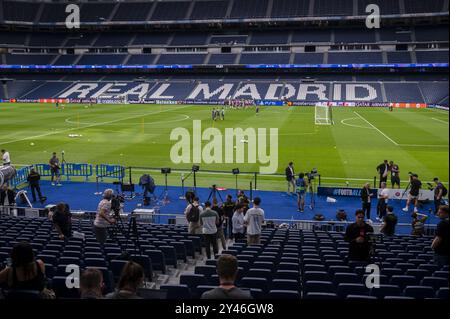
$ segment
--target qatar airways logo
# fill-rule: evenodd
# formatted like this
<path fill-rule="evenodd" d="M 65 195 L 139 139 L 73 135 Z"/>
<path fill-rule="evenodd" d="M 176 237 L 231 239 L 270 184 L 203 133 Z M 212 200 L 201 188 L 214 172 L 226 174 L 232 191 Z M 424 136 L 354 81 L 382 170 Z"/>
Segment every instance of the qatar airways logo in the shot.
<path fill-rule="evenodd" d="M 171 131 L 170 140 L 175 142 L 170 151 L 170 155 L 171 161 L 175 164 L 198 164 L 202 163 L 209 164 L 230 164 L 237 163 L 260 164 L 259 172 L 263 174 L 271 174 L 276 173 L 278 166 L 278 128 L 260 128 L 256 129 L 252 128 L 225 128 L 225 135 L 219 129 L 211 127 L 202 130 L 202 121 L 194 119 L 192 129 L 192 135 L 188 129 L 181 127 L 176 128 Z"/>

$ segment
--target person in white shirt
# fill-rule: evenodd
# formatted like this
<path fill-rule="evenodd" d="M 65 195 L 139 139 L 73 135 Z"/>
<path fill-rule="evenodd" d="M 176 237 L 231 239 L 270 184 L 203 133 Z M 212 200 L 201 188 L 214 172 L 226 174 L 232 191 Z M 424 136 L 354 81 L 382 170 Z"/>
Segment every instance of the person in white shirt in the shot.
<path fill-rule="evenodd" d="M 262 200 L 257 196 L 253 201 L 253 208 L 249 209 L 246 213 L 244 220 L 245 224 L 247 228 L 247 244 L 249 245 L 256 244 L 260 244 L 261 231 L 262 225 L 264 222 L 264 212 L 259 206 Z"/>
<path fill-rule="evenodd" d="M 242 205 L 238 204 L 232 218 L 232 228 L 233 238 L 237 241 L 244 238 L 245 234 L 244 216 L 243 211 L 244 213 L 244 208 Z"/>
<path fill-rule="evenodd" d="M 386 182 L 381 182 L 381 187 L 378 191 L 378 198 L 377 211 L 377 215 L 378 217 L 376 219 L 381 222 L 386 214 L 386 209 L 388 204 L 389 194 L 389 189 L 385 187 L 387 186 Z"/>
<path fill-rule="evenodd" d="M 10 165 L 11 163 L 10 156 L 9 152 L 8 152 L 4 149 L 1 150 L 2 156 L 2 162 L 4 166 Z"/>

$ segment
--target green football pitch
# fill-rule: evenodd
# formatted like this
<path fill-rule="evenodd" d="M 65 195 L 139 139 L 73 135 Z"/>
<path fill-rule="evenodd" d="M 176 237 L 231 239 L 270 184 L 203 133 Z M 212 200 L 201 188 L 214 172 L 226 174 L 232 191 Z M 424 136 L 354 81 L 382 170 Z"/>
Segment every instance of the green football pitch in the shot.
<path fill-rule="evenodd" d="M 132 171 L 134 176 L 140 176 L 144 172 L 150 172 L 160 184 L 163 180 L 161 173 L 148 168 L 170 167 L 174 171 L 169 176 L 169 184 L 179 186 L 181 173 L 178 169 L 190 170 L 192 163 L 174 165 L 170 157 L 170 150 L 176 142 L 170 140 L 171 130 L 180 127 L 192 132 L 193 120 L 202 120 L 202 128 L 215 127 L 224 133 L 226 128 L 278 128 L 278 173 L 282 175 L 288 162 L 293 161 L 297 172 L 317 169 L 321 175 L 322 184 L 360 186 L 366 181 L 372 181 L 376 173 L 376 166 L 385 159 L 394 160 L 400 167 L 402 181 L 406 181 L 408 171 L 418 173 L 422 181 L 428 181 L 437 176 L 447 183 L 449 174 L 449 123 L 448 112 L 429 109 L 396 109 L 392 112 L 381 108 L 333 108 L 334 126 L 318 126 L 314 124 L 314 107 L 263 107 L 257 116 L 254 108 L 239 110 L 226 110 L 225 120 L 213 122 L 211 118 L 212 106 L 158 105 L 96 105 L 92 106 L 72 104 L 57 108 L 50 104 L 15 104 L 0 104 L 0 147 L 9 150 L 13 164 L 20 165 L 39 163 L 47 163 L 53 151 L 57 152 L 61 160 L 61 151 L 65 151 L 65 160 L 72 163 L 113 164 L 135 167 Z M 195 163 L 200 165 L 200 170 L 197 174 L 197 185 L 204 186 L 215 184 L 232 188 L 236 182 L 230 171 L 237 166 L 243 172 L 258 172 L 260 163 L 248 164 Z M 258 189 L 285 190 L 285 184 L 283 176 L 258 176 Z M 238 179 L 239 187 L 245 188 L 253 175 L 241 174 Z M 192 186 L 192 176 L 185 181 L 187 186 Z M 227 173 L 212 173 L 205 170 L 220 171 Z"/>

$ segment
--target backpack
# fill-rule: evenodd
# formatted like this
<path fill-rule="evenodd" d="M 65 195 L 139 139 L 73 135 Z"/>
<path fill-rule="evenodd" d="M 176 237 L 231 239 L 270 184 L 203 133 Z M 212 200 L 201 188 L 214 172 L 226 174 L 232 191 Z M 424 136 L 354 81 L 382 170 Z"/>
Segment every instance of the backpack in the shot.
<path fill-rule="evenodd" d="M 190 222 L 196 223 L 199 222 L 200 211 L 198 206 L 192 205 L 191 208 L 187 214 L 187 221 Z"/>
<path fill-rule="evenodd" d="M 446 196 L 448 192 L 447 188 L 443 185 L 442 186 L 442 197 L 445 197 Z"/>

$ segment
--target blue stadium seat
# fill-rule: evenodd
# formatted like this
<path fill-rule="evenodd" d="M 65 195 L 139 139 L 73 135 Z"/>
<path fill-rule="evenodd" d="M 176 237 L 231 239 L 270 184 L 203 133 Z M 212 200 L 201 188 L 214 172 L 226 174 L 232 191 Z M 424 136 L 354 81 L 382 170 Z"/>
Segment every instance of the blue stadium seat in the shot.
<path fill-rule="evenodd" d="M 371 295 L 381 299 L 385 297 L 386 296 L 399 296 L 403 293 L 399 286 L 393 285 L 380 285 L 380 287 L 376 288 L 372 288 L 370 293 Z"/>
<path fill-rule="evenodd" d="M 261 289 L 264 293 L 268 291 L 268 280 L 264 278 L 250 277 L 243 277 L 240 282 L 240 286 L 246 288 L 250 288 Z"/>
<path fill-rule="evenodd" d="M 175 268 L 177 268 L 177 257 L 175 248 L 173 246 L 161 245 L 163 246 L 159 246 L 159 248 L 163 253 L 165 258 L 166 264 L 167 265 L 172 266 Z"/>
<path fill-rule="evenodd" d="M 273 273 L 270 269 L 264 269 L 254 268 L 250 268 L 247 273 L 248 276 L 255 277 L 263 278 L 267 280 L 267 281 L 271 281 Z"/>
<path fill-rule="evenodd" d="M 152 280 L 153 276 L 153 272 L 152 261 L 148 256 L 140 255 L 131 255 L 129 259 L 139 264 L 143 267 L 146 278 L 150 281 Z"/>
<path fill-rule="evenodd" d="M 282 279 L 273 279 L 271 283 L 269 284 L 270 290 L 289 290 L 300 291 L 300 286 L 298 282 L 299 281 L 294 280 Z"/>
<path fill-rule="evenodd" d="M 4 296 L 6 300 L 32 300 L 41 299 L 40 296 L 40 291 L 34 290 L 28 290 L 18 289 L 16 290 L 5 290 L 4 292 Z"/>
<path fill-rule="evenodd" d="M 303 286 L 304 294 L 313 293 L 334 293 L 337 291 L 336 290 L 332 282 L 328 281 L 306 281 Z"/>
<path fill-rule="evenodd" d="M 110 263 L 110 268 L 116 281 L 118 280 L 121 274 L 123 268 L 127 263 L 127 261 L 123 260 L 112 260 Z"/>
<path fill-rule="evenodd" d="M 208 278 L 217 273 L 216 266 L 196 266 L 194 272 L 196 273 L 194 274 L 199 274 L 203 275 Z"/>
<path fill-rule="evenodd" d="M 436 291 L 442 288 L 448 287 L 449 283 L 448 279 L 441 278 L 437 277 L 425 277 L 421 280 L 420 285 L 421 286 L 428 286 L 432 287 Z"/>
<path fill-rule="evenodd" d="M 196 287 L 202 285 L 207 285 L 207 281 L 205 276 L 204 275 L 194 274 L 182 274 L 179 279 L 180 279 L 180 285 L 187 285 L 191 291 L 191 293 L 195 293 Z"/>
<path fill-rule="evenodd" d="M 432 287 L 422 286 L 407 286 L 404 291 L 404 295 L 407 297 L 412 297 L 416 299 L 420 299 L 431 298 L 435 297 L 435 293 Z"/>
<path fill-rule="evenodd" d="M 296 280 L 298 281 L 300 277 L 300 273 L 298 271 L 286 270 L 277 270 L 275 274 L 275 279 L 285 279 Z"/>
<path fill-rule="evenodd" d="M 340 298 L 345 298 L 349 295 L 351 294 L 356 295 L 369 295 L 369 290 L 366 286 L 362 284 L 348 283 L 339 283 L 337 287 L 337 293 Z"/>
<path fill-rule="evenodd" d="M 198 285 L 196 289 L 199 296 L 200 296 L 201 298 L 202 294 L 215 288 L 217 288 L 217 286 L 205 285 Z"/>
<path fill-rule="evenodd" d="M 85 258 L 84 261 L 84 265 L 87 267 L 108 267 L 107 263 L 104 258 Z"/>
<path fill-rule="evenodd" d="M 333 283 L 337 286 L 341 283 L 360 283 L 361 281 L 360 277 L 357 275 L 353 273 L 335 273 L 333 277 Z"/>
<path fill-rule="evenodd" d="M 391 285 L 398 285 L 402 290 L 407 286 L 413 286 L 417 284 L 418 282 L 416 278 L 417 277 L 412 276 L 400 275 L 395 275 L 391 277 L 390 282 Z"/>
<path fill-rule="evenodd" d="M 308 292 L 305 296 L 304 298 L 307 299 L 321 300 L 323 299 L 327 300 L 328 299 L 338 299 L 338 298 L 337 294 L 333 293 L 329 293 L 313 292 Z"/>
<path fill-rule="evenodd" d="M 436 297 L 440 299 L 444 299 L 448 300 L 449 296 L 449 287 L 443 287 L 439 289 L 436 293 Z"/>
<path fill-rule="evenodd" d="M 191 292 L 188 286 L 183 284 L 179 284 L 181 285 L 162 285 L 161 284 L 160 289 L 168 290 L 167 299 L 172 300 L 179 300 L 192 299 L 192 297 Z"/>
<path fill-rule="evenodd" d="M 75 299 L 79 298 L 79 294 L 78 289 L 74 288 L 67 288 L 66 283 L 66 276 L 56 276 L 52 278 L 52 288 L 54 291 L 58 299 Z"/>
<path fill-rule="evenodd" d="M 300 299 L 300 294 L 298 291 L 286 290 L 270 290 L 269 293 L 269 298 L 272 299 Z"/>
<path fill-rule="evenodd" d="M 151 259 L 153 269 L 156 270 L 160 271 L 164 274 L 166 274 L 166 266 L 165 257 L 161 250 L 146 250 L 145 252 L 147 256 Z"/>
<path fill-rule="evenodd" d="M 310 272 L 306 272 L 303 276 L 303 280 L 306 281 L 331 281 L 331 278 L 328 272 L 320 271 L 308 271 Z"/>

